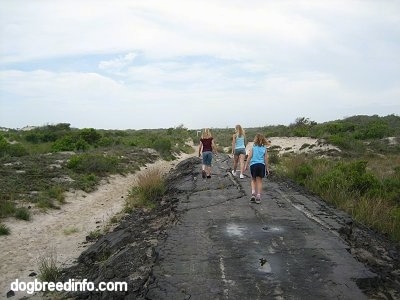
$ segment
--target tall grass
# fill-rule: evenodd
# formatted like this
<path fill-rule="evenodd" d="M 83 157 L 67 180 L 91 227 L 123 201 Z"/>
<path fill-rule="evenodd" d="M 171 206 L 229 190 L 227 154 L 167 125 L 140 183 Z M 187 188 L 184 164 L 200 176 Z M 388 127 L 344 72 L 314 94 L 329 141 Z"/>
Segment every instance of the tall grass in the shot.
<path fill-rule="evenodd" d="M 297 156 L 289 156 L 282 158 L 281 163 L 277 168 L 277 172 L 282 175 L 290 177 L 313 192 L 321 196 L 324 200 L 345 211 L 351 215 L 356 220 L 365 225 L 390 236 L 394 240 L 400 241 L 400 171 L 398 167 L 395 167 L 399 157 L 392 157 L 392 162 L 382 165 L 379 161 L 383 158 L 378 157 L 373 158 L 369 157 L 369 160 L 359 160 L 337 161 L 326 159 L 313 159 L 304 155 Z M 379 174 L 373 171 L 380 165 L 380 169 Z"/>
<path fill-rule="evenodd" d="M 8 235 L 10 234 L 10 230 L 9 227 L 8 227 L 4 224 L 0 223 L 0 236 L 3 235 Z"/>
<path fill-rule="evenodd" d="M 38 264 L 39 274 L 38 276 L 41 281 L 52 282 L 56 282 L 60 275 L 60 273 L 61 269 L 57 266 L 57 254 L 54 248 L 47 253 L 39 257 Z"/>
<path fill-rule="evenodd" d="M 138 174 L 136 185 L 130 191 L 126 202 L 125 209 L 129 211 L 136 207 L 141 207 L 154 208 L 156 205 L 158 200 L 162 197 L 166 190 L 165 181 L 163 177 L 163 173 L 160 168 L 155 167 L 147 169 L 145 172 Z"/>

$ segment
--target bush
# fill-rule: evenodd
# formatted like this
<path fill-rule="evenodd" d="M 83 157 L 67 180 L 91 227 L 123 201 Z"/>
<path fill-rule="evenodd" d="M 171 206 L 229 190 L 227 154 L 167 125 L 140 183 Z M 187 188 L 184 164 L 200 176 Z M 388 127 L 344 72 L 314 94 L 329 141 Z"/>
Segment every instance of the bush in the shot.
<path fill-rule="evenodd" d="M 118 169 L 118 158 L 114 156 L 106 156 L 99 154 L 82 154 L 80 155 L 76 155 L 71 157 L 70 161 L 68 162 L 67 167 L 73 170 L 78 173 L 85 173 L 90 174 L 103 175 L 116 172 Z"/>
<path fill-rule="evenodd" d="M 76 138 L 72 135 L 67 135 L 59 139 L 52 145 L 52 149 L 54 152 L 67 151 L 74 151 L 76 148 Z"/>
<path fill-rule="evenodd" d="M 160 199 L 164 194 L 166 189 L 165 184 L 161 170 L 157 168 L 147 169 L 145 172 L 138 175 L 137 186 L 133 187 L 129 193 L 126 205 L 126 209 L 131 209 L 134 207 L 147 207 L 152 208 L 156 205 L 156 201 Z"/>
<path fill-rule="evenodd" d="M 30 220 L 30 213 L 28 209 L 24 207 L 19 207 L 21 208 L 17 208 L 15 212 L 15 218 L 26 221 Z"/>
<path fill-rule="evenodd" d="M 269 151 L 268 158 L 268 160 L 269 164 L 273 164 L 276 165 L 280 163 L 280 158 L 278 152 L 274 151 Z"/>
<path fill-rule="evenodd" d="M 321 191 L 328 190 L 333 188 L 342 190 L 359 195 L 363 195 L 368 193 L 373 194 L 379 194 L 380 188 L 380 184 L 377 178 L 372 174 L 366 172 L 367 161 L 354 161 L 356 162 L 344 163 L 340 163 L 336 165 L 331 169 L 317 178 L 315 178 L 316 184 Z"/>
<path fill-rule="evenodd" d="M 103 136 L 99 133 L 93 128 L 86 128 L 81 130 L 80 129 L 79 136 L 80 138 L 89 144 L 92 145 L 96 144 L 101 138 Z"/>
<path fill-rule="evenodd" d="M 306 163 L 304 163 L 300 165 L 294 170 L 294 179 L 299 183 L 302 185 L 306 185 L 305 184 L 308 179 L 312 177 L 313 173 L 313 168 L 308 164 Z"/>
<path fill-rule="evenodd" d="M 0 218 L 6 217 L 14 215 L 14 214 L 16 210 L 15 206 L 14 201 L 11 200 L 12 196 L 8 197 L 5 196 L 7 195 L 1 195 L 0 202 Z"/>
<path fill-rule="evenodd" d="M 75 188 L 80 189 L 86 192 L 89 192 L 94 191 L 96 186 L 100 180 L 95 174 L 84 174 L 75 180 Z"/>
<path fill-rule="evenodd" d="M 8 143 L 6 139 L 1 135 L 0 136 L 0 157 L 8 156 L 15 157 L 19 157 L 24 156 L 29 154 L 28 152 L 23 145 L 19 143 L 13 144 Z"/>
<path fill-rule="evenodd" d="M 10 230 L 9 227 L 8 227 L 4 224 L 0 223 L 0 236 L 3 235 L 8 235 L 10 234 Z"/>
<path fill-rule="evenodd" d="M 155 140 L 152 147 L 160 153 L 163 154 L 169 154 L 171 150 L 172 147 L 171 142 L 169 139 L 164 138 L 160 138 L 160 139 Z"/>

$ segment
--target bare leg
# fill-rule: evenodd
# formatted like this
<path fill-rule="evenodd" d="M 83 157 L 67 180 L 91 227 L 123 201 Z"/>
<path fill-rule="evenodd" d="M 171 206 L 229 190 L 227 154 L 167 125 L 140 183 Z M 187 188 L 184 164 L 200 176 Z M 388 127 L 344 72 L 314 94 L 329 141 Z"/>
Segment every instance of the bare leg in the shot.
<path fill-rule="evenodd" d="M 252 194 L 255 193 L 256 189 L 256 179 L 252 178 L 251 181 L 251 186 Z"/>
<path fill-rule="evenodd" d="M 240 162 L 240 174 L 243 174 L 244 168 L 244 161 L 245 155 L 241 154 L 240 154 L 239 158 Z"/>
<path fill-rule="evenodd" d="M 256 177 L 256 191 L 258 195 L 260 195 L 262 191 L 262 178 L 260 177 Z"/>
<path fill-rule="evenodd" d="M 239 156 L 235 155 L 234 154 L 234 158 L 233 171 L 236 172 L 239 158 Z"/>

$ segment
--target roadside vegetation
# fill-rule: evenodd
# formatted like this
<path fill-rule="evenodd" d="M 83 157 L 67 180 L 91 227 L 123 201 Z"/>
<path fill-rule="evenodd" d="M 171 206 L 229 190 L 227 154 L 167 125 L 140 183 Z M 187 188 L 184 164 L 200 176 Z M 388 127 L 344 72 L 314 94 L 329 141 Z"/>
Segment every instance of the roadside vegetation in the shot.
<path fill-rule="evenodd" d="M 147 130 L 99 130 L 91 128 L 79 129 L 72 128 L 66 123 L 52 125 L 46 125 L 29 131 L 17 130 L 0 131 L 0 218 L 13 217 L 23 220 L 29 220 L 32 210 L 58 209 L 65 201 L 65 192 L 69 190 L 82 190 L 86 192 L 90 192 L 96 189 L 100 182 L 112 174 L 125 174 L 137 171 L 141 167 L 158 159 L 172 160 L 182 152 L 190 153 L 194 150 L 187 143 L 191 136 L 190 132 L 182 125 L 175 128 Z"/>
<path fill-rule="evenodd" d="M 125 206 L 125 211 L 128 212 L 132 211 L 135 207 L 139 207 L 154 208 L 162 197 L 166 190 L 165 181 L 162 173 L 160 169 L 156 168 L 151 168 L 138 175 L 137 182 L 135 186 L 130 190 Z"/>

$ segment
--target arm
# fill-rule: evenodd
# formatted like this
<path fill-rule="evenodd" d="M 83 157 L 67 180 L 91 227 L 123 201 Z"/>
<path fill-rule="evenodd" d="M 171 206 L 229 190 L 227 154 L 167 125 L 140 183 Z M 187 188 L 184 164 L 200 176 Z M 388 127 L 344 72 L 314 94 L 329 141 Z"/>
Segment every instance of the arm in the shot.
<path fill-rule="evenodd" d="M 236 141 L 236 134 L 234 134 L 232 138 L 232 154 L 234 154 Z"/>
<path fill-rule="evenodd" d="M 268 157 L 268 153 L 267 148 L 265 152 L 264 158 L 266 169 L 267 175 L 269 175 L 270 171 L 269 172 Z"/>
<path fill-rule="evenodd" d="M 214 142 L 214 138 L 212 141 L 212 148 L 214 153 L 217 154 L 218 153 L 217 148 Z"/>
<path fill-rule="evenodd" d="M 201 139 L 199 143 L 198 155 L 200 158 L 202 151 L 203 145 L 201 141 Z"/>
<path fill-rule="evenodd" d="M 244 171 L 246 171 L 251 160 L 253 153 L 252 148 L 250 148 L 247 160 L 246 160 L 244 168 Z"/>

